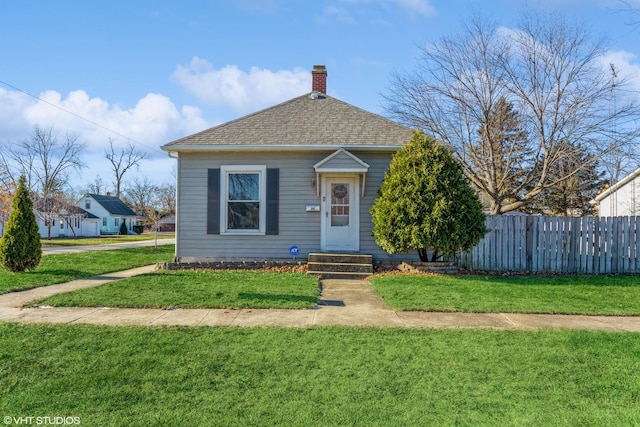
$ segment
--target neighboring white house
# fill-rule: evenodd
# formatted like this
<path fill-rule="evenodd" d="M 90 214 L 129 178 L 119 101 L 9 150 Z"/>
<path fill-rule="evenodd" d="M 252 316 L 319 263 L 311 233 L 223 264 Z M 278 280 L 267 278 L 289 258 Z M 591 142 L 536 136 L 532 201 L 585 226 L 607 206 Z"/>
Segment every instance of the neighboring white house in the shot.
<path fill-rule="evenodd" d="M 108 195 L 100 195 L 88 193 L 78 201 L 78 207 L 90 213 L 99 219 L 99 234 L 118 234 L 122 223 L 125 223 L 129 232 L 133 233 L 133 226 L 137 224 L 137 216 L 121 199 Z"/>
<path fill-rule="evenodd" d="M 34 202 L 34 211 L 41 238 L 78 237 L 92 237 L 99 236 L 99 218 L 86 211 L 79 207 L 59 201 L 41 199 Z"/>
<path fill-rule="evenodd" d="M 599 207 L 599 216 L 603 217 L 626 216 L 635 216 L 640 215 L 640 168 L 639 168 L 594 198 Z"/>

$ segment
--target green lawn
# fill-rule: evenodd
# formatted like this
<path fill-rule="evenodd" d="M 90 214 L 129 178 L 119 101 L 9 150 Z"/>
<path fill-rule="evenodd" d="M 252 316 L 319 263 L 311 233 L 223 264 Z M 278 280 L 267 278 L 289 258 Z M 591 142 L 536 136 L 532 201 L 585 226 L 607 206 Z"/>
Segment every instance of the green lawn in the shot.
<path fill-rule="evenodd" d="M 41 241 L 42 246 L 73 246 L 96 245 L 131 242 L 153 240 L 155 239 L 155 235 L 153 232 L 139 235 L 115 235 L 96 237 L 61 238 L 43 239 Z M 175 234 L 158 234 L 158 240 L 171 239 L 175 238 Z"/>
<path fill-rule="evenodd" d="M 33 302 L 30 306 L 44 305 L 71 307 L 75 306 L 94 307 L 150 307 L 167 308 L 171 307 L 192 308 L 312 308 L 317 304 L 319 293 L 318 279 L 303 273 L 257 271 L 194 270 L 185 271 L 160 271 L 130 278 L 93 288 L 89 288 L 70 293 L 56 295 L 41 301 Z"/>
<path fill-rule="evenodd" d="M 23 273 L 12 273 L 0 268 L 0 293 L 66 282 L 72 280 L 86 278 L 97 275 L 171 260 L 174 254 L 174 245 L 161 245 L 156 249 L 151 247 L 133 248 L 104 251 L 94 251 L 70 254 L 49 255 L 42 257 L 42 262 L 37 268 Z"/>
<path fill-rule="evenodd" d="M 615 315 L 640 315 L 640 276 L 518 276 L 438 275 L 415 275 L 391 274 L 371 278 L 372 286 L 390 307 L 401 310 L 449 311 L 459 312 L 508 312 Z"/>
<path fill-rule="evenodd" d="M 350 328 L 281 329 L 277 328 L 162 328 L 32 325 L 0 324 L 0 415 L 15 417 L 40 416 L 77 416 L 83 426 L 213 426 L 389 426 L 462 425 L 598 426 L 637 425 L 640 417 L 640 334 L 573 331 L 415 330 Z"/>

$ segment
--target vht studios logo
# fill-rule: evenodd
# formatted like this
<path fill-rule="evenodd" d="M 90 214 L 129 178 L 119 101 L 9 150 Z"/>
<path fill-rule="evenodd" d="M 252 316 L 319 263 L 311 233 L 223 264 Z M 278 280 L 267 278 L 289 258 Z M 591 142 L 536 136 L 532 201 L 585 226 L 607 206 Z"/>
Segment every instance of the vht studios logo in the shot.
<path fill-rule="evenodd" d="M 80 425 L 81 423 L 80 417 L 73 417 L 71 416 L 67 417 L 55 416 L 24 416 L 20 417 L 4 416 L 3 420 L 5 425 Z"/>

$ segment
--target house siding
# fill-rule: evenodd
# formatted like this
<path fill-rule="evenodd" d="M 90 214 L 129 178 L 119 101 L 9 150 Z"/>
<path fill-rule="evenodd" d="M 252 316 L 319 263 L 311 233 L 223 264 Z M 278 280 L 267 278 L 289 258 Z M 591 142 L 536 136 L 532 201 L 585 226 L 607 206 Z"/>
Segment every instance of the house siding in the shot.
<path fill-rule="evenodd" d="M 130 232 L 133 228 L 133 225 L 136 225 L 136 216 L 120 215 L 113 215 L 97 201 L 92 197 L 83 197 L 76 205 L 84 209 L 86 206 L 85 203 L 86 198 L 90 199 L 90 208 L 85 210 L 99 218 L 98 222 L 99 234 L 118 234 L 120 231 L 120 225 L 123 219 L 126 219 L 127 228 Z M 116 227 L 115 223 L 115 218 L 119 218 L 120 222 Z M 107 218 L 106 226 L 103 226 L 103 218 Z"/>
<path fill-rule="evenodd" d="M 626 216 L 636 216 L 640 214 L 640 175 L 638 175 L 603 198 L 599 202 L 599 217 Z"/>
<path fill-rule="evenodd" d="M 305 205 L 317 205 L 321 203 L 317 193 L 316 175 L 313 166 L 335 151 L 328 151 L 180 153 L 178 161 L 178 182 L 176 256 L 178 261 L 187 262 L 197 261 L 291 259 L 289 248 L 295 244 L 300 250 L 298 258 L 303 259 L 311 252 L 320 252 L 321 230 L 321 220 L 319 212 L 306 212 Z M 268 168 L 279 168 L 279 233 L 275 235 L 231 235 L 207 234 L 207 193 L 208 171 L 226 165 L 264 165 Z M 390 160 L 391 153 L 372 152 L 349 150 L 371 166 L 366 176 L 365 196 L 360 198 L 360 252 L 371 254 L 377 260 L 388 260 L 399 257 L 391 257 L 376 245 L 372 235 L 372 224 L 369 212 Z M 414 258 L 414 254 L 401 254 L 401 258 Z"/>

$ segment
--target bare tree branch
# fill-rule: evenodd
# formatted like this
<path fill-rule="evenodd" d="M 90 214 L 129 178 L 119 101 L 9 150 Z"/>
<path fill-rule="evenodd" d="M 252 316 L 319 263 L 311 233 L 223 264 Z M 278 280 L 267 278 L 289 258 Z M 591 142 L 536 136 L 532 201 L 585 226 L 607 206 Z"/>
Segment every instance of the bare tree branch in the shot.
<path fill-rule="evenodd" d="M 46 128 L 35 125 L 30 138 L 22 140 L 13 145 L 11 150 L 4 153 L 3 162 L 14 176 L 24 174 L 27 180 L 27 186 L 32 192 L 37 193 L 45 199 L 62 190 L 68 179 L 68 175 L 72 170 L 79 171 L 86 166 L 80 157 L 86 145 L 78 141 L 78 135 L 69 134 L 65 135 L 64 139 L 60 140 L 53 128 Z"/>
<path fill-rule="evenodd" d="M 115 148 L 113 139 L 109 138 L 109 151 L 105 150 L 105 157 L 110 161 L 114 175 L 115 196 L 120 198 L 121 194 L 121 189 L 123 177 L 130 169 L 134 167 L 138 168 L 141 160 L 142 160 L 146 157 L 146 153 L 139 151 L 130 143 L 126 149 L 121 149 L 118 153 Z"/>
<path fill-rule="evenodd" d="M 565 159 L 571 156 L 576 146 L 584 149 L 590 162 L 596 162 L 605 155 L 631 143 L 638 134 L 638 128 L 631 124 L 640 111 L 637 101 L 620 96 L 613 104 L 611 79 L 602 62 L 605 49 L 603 40 L 593 38 L 588 30 L 578 25 L 570 25 L 557 15 L 528 13 L 524 15 L 515 29 L 506 29 L 477 16 L 466 23 L 460 34 L 444 38 L 423 48 L 417 68 L 413 73 L 396 74 L 392 80 L 390 93 L 384 96 L 388 114 L 406 124 L 423 130 L 451 147 L 469 179 L 490 201 L 492 213 L 502 213 L 521 208 L 538 196 L 547 188 L 575 175 L 576 170 L 558 175 L 556 168 Z M 501 126 L 494 114 L 499 110 L 501 99 L 513 106 L 519 122 L 518 127 L 526 138 L 517 142 L 505 138 L 503 133 L 487 130 L 487 126 Z M 620 78 L 616 83 L 617 94 L 629 83 Z M 617 123 L 628 123 L 623 126 L 613 126 Z"/>

